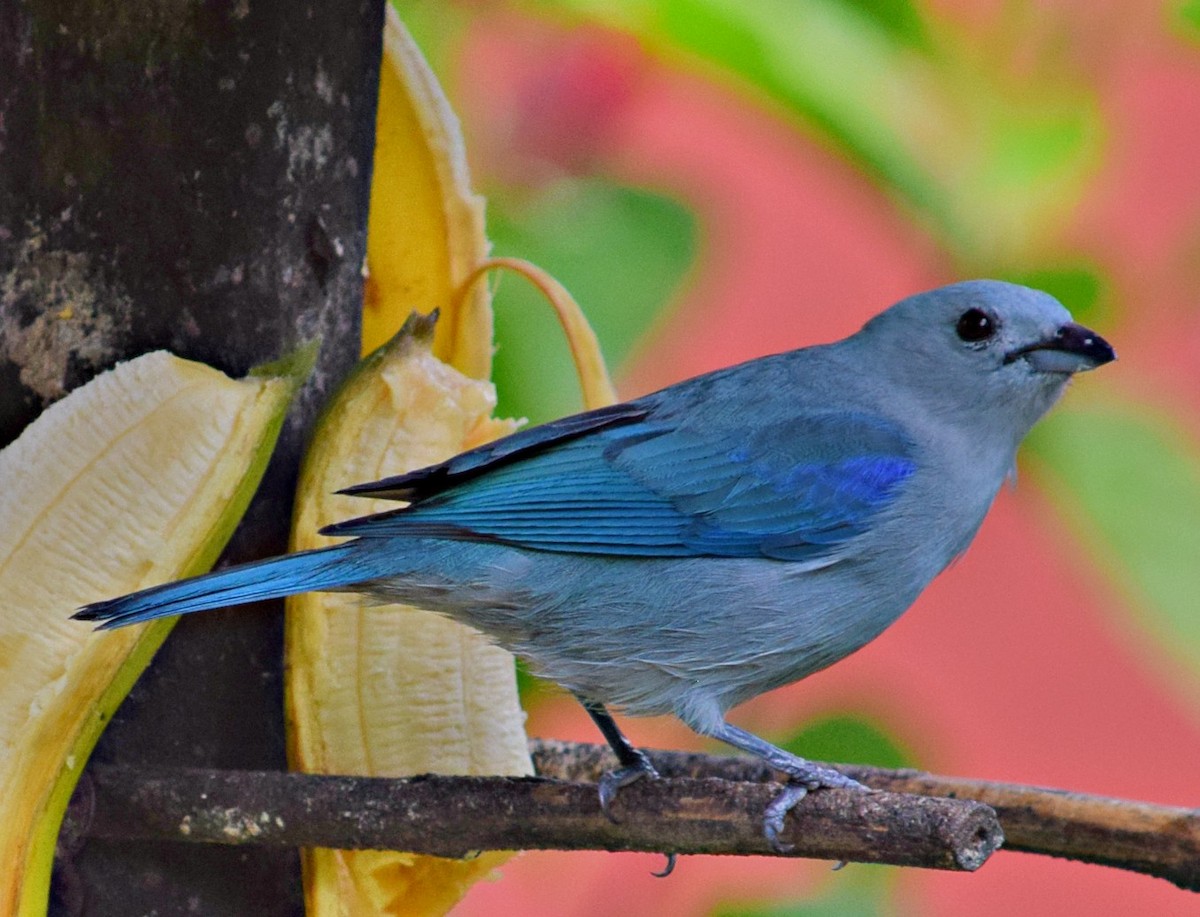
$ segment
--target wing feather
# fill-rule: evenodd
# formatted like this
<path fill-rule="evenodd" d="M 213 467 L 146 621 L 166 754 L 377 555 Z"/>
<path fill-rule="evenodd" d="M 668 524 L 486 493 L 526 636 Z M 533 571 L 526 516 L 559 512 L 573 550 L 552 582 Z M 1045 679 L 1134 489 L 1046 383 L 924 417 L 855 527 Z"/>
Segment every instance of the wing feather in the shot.
<path fill-rule="evenodd" d="M 810 561 L 838 554 L 894 501 L 916 468 L 913 445 L 894 424 L 869 414 L 807 414 L 746 436 L 655 421 L 651 410 L 636 402 L 534 428 L 425 470 L 354 488 L 350 492 L 412 500 L 408 507 L 327 527 L 326 533 L 362 537 L 438 537 L 506 543 L 534 550 L 619 556 L 699 556 L 754 557 Z"/>

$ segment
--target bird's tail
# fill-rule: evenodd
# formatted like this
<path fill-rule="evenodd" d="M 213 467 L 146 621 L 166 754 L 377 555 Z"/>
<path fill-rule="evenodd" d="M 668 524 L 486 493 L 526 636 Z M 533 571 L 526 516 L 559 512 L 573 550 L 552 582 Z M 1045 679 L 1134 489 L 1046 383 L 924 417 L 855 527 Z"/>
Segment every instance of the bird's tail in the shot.
<path fill-rule="evenodd" d="M 121 597 L 86 605 L 73 615 L 74 619 L 103 622 L 99 629 L 109 629 L 159 618 L 277 598 L 307 591 L 337 589 L 380 576 L 380 571 L 369 568 L 377 565 L 378 555 L 355 549 L 356 541 L 320 549 L 282 556 L 221 570 L 193 578 L 156 586 Z"/>

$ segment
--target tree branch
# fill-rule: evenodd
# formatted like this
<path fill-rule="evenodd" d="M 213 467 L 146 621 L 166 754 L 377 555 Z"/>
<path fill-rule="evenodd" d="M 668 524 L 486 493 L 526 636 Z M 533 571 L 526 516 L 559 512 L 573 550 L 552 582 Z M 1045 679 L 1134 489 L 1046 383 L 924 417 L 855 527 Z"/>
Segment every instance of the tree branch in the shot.
<path fill-rule="evenodd" d="M 893 770 L 857 765 L 838 765 L 838 769 L 872 788 L 893 793 L 980 801 L 995 810 L 1004 832 L 1004 849 L 1034 853 L 1115 867 L 1162 878 L 1185 890 L 1200 891 L 1200 810 L 1130 801 L 1030 786 L 936 776 L 914 770 Z M 752 758 L 654 751 L 648 753 L 663 777 L 716 777 L 731 781 L 767 781 L 777 779 L 773 771 Z M 579 781 L 592 781 L 614 761 L 604 746 L 537 740 L 531 745 L 538 774 Z"/>
<path fill-rule="evenodd" d="M 595 785 L 537 778 L 423 776 L 404 779 L 365 778 L 262 771 L 152 770 L 97 766 L 86 772 L 69 814 L 75 832 L 109 840 L 174 840 L 207 843 L 397 849 L 454 857 L 491 849 L 593 849 L 765 855 L 775 853 L 762 835 L 763 812 L 778 790 L 778 785 L 707 778 L 642 781 L 623 789 L 613 807 L 620 824 L 609 822 L 600 811 Z M 794 845 L 792 856 L 967 870 L 977 869 L 1003 840 L 993 812 L 983 804 L 958 800 L 839 790 L 811 794 L 789 818 L 784 840 Z"/>
<path fill-rule="evenodd" d="M 649 751 L 664 780 L 638 782 L 622 790 L 613 806 L 620 823 L 610 823 L 599 811 L 594 780 L 616 762 L 604 746 L 535 740 L 531 745 L 539 778 L 422 777 L 390 779 L 247 771 L 151 770 L 97 766 L 89 769 L 69 812 L 66 831 L 111 840 L 176 840 L 206 843 L 398 849 L 455 857 L 486 849 L 591 849 L 775 855 L 762 836 L 762 812 L 777 791 L 777 774 L 751 758 Z M 822 791 L 806 798 L 787 821 L 785 840 L 794 845 L 791 856 L 966 870 L 977 869 L 1000 844 L 1002 826 L 1007 848 L 1113 866 L 1163 878 L 1185 889 L 1200 890 L 1200 812 L 1031 787 L 939 777 L 914 771 L 843 765 L 841 769 L 880 792 Z"/>

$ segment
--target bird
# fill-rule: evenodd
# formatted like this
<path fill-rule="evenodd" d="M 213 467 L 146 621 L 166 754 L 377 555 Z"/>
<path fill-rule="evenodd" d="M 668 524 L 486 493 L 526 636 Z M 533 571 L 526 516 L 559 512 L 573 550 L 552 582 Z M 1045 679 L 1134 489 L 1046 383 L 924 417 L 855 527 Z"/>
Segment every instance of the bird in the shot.
<path fill-rule="evenodd" d="M 1114 349 L 1048 293 L 997 280 L 971 280 L 915 294 L 889 307 L 845 339 L 769 355 L 683 381 L 644 396 L 528 428 L 425 468 L 348 488 L 343 493 L 400 501 L 402 507 L 329 525 L 321 532 L 350 539 L 328 547 L 254 562 L 84 606 L 73 616 L 107 628 L 316 590 L 351 591 L 436 611 L 476 628 L 579 699 L 615 753 L 619 765 L 599 779 L 600 806 L 606 814 L 621 787 L 658 774 L 647 756 L 624 736 L 609 710 L 632 716 L 672 714 L 696 732 L 757 757 L 787 778 L 763 815 L 764 836 L 779 850 L 786 815 L 810 790 L 865 787 L 831 767 L 808 761 L 726 721 L 728 710 L 749 699 L 822 670 L 877 638 L 972 541 L 1001 486 L 1013 474 L 1018 446 L 1076 375 L 1115 360 Z"/>

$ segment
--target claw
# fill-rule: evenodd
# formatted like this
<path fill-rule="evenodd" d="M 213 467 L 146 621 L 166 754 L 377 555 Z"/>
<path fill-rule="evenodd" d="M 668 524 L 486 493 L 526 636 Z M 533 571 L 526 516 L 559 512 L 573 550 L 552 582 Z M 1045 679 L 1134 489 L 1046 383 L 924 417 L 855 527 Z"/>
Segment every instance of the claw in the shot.
<path fill-rule="evenodd" d="M 786 814 L 808 795 L 809 789 L 804 783 L 788 783 L 767 807 L 764 813 L 764 835 L 773 848 L 780 853 L 787 853 L 795 848 L 791 844 L 781 841 L 779 837 L 784 828 L 784 821 Z"/>
<path fill-rule="evenodd" d="M 667 878 L 673 871 L 677 862 L 677 854 L 673 852 L 664 854 L 666 857 L 666 863 L 662 871 L 656 872 L 652 872 L 651 875 L 657 878 Z"/>
<path fill-rule="evenodd" d="M 794 846 L 779 839 L 783 831 L 786 814 L 805 798 L 808 792 L 822 788 L 840 788 L 870 791 L 863 784 L 832 769 L 814 767 L 802 777 L 793 777 L 780 793 L 773 799 L 764 812 L 764 835 L 773 848 L 780 853 L 789 853 Z"/>
<path fill-rule="evenodd" d="M 601 810 L 612 823 L 619 822 L 611 810 L 611 805 L 619 790 L 643 778 L 656 779 L 660 776 L 647 757 L 638 752 L 637 763 L 627 765 L 605 773 L 601 777 L 599 783 L 599 801 Z M 667 873 L 674 865 L 668 864 Z"/>

